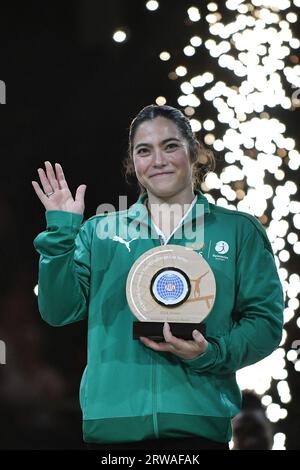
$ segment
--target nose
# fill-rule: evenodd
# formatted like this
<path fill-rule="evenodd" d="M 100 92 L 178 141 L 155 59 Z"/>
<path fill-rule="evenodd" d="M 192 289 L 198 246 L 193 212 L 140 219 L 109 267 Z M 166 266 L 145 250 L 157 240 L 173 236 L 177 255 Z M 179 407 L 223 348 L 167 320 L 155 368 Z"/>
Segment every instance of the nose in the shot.
<path fill-rule="evenodd" d="M 160 149 L 155 149 L 153 153 L 153 166 L 157 167 L 161 167 L 166 165 L 167 163 L 166 159 L 162 150 Z"/>

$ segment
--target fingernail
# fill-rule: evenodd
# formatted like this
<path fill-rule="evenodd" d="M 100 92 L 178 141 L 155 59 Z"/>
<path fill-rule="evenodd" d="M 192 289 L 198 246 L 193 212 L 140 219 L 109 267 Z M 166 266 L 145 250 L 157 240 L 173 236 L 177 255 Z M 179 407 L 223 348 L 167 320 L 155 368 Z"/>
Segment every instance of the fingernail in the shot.
<path fill-rule="evenodd" d="M 199 336 L 200 332 L 197 330 L 193 330 L 193 334 L 196 336 Z"/>

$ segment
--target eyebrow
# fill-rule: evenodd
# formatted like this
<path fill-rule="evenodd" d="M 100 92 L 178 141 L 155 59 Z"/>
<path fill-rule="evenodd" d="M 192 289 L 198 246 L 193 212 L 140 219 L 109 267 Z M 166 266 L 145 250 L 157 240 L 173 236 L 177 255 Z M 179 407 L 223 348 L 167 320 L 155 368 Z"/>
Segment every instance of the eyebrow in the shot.
<path fill-rule="evenodd" d="M 170 141 L 175 141 L 180 142 L 180 140 L 174 137 L 169 138 L 165 139 L 161 142 L 161 144 L 165 144 Z M 147 143 L 140 143 L 136 145 L 135 148 L 136 149 L 143 146 L 150 147 L 151 147 L 151 144 Z"/>

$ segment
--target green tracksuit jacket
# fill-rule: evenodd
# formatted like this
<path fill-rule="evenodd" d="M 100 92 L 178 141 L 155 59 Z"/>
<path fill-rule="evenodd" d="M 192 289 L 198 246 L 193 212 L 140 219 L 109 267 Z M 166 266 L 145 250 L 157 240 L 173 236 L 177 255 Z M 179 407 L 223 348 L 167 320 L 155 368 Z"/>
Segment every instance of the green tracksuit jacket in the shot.
<path fill-rule="evenodd" d="M 83 438 L 85 442 L 103 443 L 126 442 L 157 438 L 199 436 L 225 443 L 231 439 L 231 418 L 240 411 L 241 394 L 236 382 L 235 371 L 262 359 L 268 355 L 279 345 L 282 333 L 283 293 L 271 246 L 264 228 L 256 218 L 244 212 L 226 209 L 210 203 L 199 190 L 196 202 L 185 221 L 197 227 L 197 205 L 204 208 L 204 247 L 198 251 L 210 265 L 216 280 L 216 299 L 212 310 L 206 320 L 206 334 L 209 344 L 205 353 L 192 360 L 183 360 L 172 354 L 155 352 L 132 338 L 132 322 L 136 320 L 126 302 L 126 279 L 133 262 L 146 251 L 160 244 L 158 237 L 133 239 L 128 246 L 113 239 L 114 235 L 120 235 L 130 223 L 139 224 L 148 230 L 152 225 L 144 215 L 146 193 L 126 211 L 94 216 L 82 223 L 82 215 L 61 211 L 46 211 L 47 228 L 34 239 L 34 246 L 39 254 L 38 305 L 41 316 L 49 325 L 60 326 L 87 318 L 88 322 L 88 343 L 87 364 L 80 386 L 80 403 L 83 415 Z M 173 237 L 167 243 L 186 246 L 186 240 Z"/>

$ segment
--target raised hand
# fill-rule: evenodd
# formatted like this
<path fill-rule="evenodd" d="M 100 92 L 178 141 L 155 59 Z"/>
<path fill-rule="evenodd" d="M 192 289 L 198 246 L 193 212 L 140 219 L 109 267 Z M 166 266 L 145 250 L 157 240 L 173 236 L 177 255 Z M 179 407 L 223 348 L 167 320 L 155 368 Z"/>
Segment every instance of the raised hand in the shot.
<path fill-rule="evenodd" d="M 86 185 L 80 185 L 77 189 L 74 200 L 64 176 L 62 167 L 59 163 L 55 163 L 55 172 L 49 161 L 45 161 L 45 165 L 46 173 L 43 168 L 39 168 L 38 171 L 39 176 L 43 190 L 41 188 L 38 182 L 32 180 L 32 185 L 38 197 L 44 206 L 46 210 L 56 210 L 83 214 L 85 209 L 84 200 Z"/>

